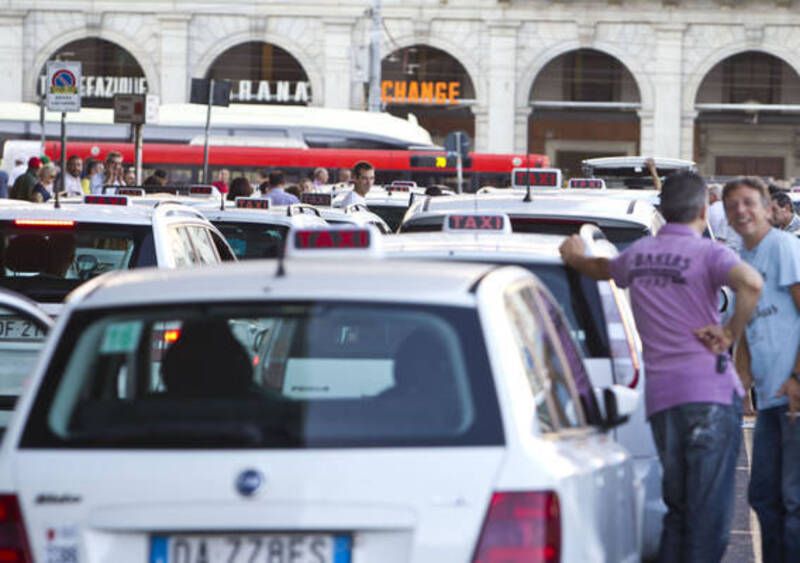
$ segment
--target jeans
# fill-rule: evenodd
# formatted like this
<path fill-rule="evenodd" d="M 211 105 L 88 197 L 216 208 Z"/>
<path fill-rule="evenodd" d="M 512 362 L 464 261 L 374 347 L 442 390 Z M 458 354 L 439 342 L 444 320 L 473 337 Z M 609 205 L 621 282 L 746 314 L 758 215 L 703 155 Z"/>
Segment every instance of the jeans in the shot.
<path fill-rule="evenodd" d="M 753 438 L 753 453 L 750 484 L 748 494 L 750 504 L 758 516 L 761 532 L 763 563 L 800 561 L 800 420 L 793 422 L 789 418 L 787 405 L 758 411 Z"/>
<path fill-rule="evenodd" d="M 731 405 L 712 403 L 687 403 L 658 412 L 650 417 L 652 431 L 663 469 L 662 493 L 668 510 L 664 518 L 658 561 L 663 563 L 680 562 L 717 562 L 721 560 L 728 543 L 733 512 L 735 492 L 734 482 L 736 462 L 741 442 L 741 399 L 735 395 Z"/>

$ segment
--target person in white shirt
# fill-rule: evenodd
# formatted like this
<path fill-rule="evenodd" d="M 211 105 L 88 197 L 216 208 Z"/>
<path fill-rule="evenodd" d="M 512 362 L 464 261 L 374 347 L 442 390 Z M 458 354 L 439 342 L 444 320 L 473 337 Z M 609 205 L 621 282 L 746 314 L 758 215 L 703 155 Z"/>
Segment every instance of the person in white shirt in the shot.
<path fill-rule="evenodd" d="M 82 158 L 76 155 L 72 155 L 68 157 L 66 165 L 66 173 L 64 176 L 64 191 L 66 196 L 83 196 L 84 194 L 81 183 L 81 175 L 83 164 Z"/>
<path fill-rule="evenodd" d="M 353 170 L 354 181 L 353 190 L 347 193 L 340 206 L 344 208 L 350 205 L 357 203 L 365 204 L 365 196 L 370 190 L 375 180 L 375 170 L 373 165 L 366 161 L 359 161 L 354 165 Z"/>
<path fill-rule="evenodd" d="M 729 225 L 721 197 L 723 187 L 718 184 L 712 184 L 708 186 L 709 194 L 708 223 L 716 240 L 724 244 L 733 250 L 738 254 L 741 250 L 742 246 L 742 242 L 741 238 L 735 230 Z"/>
<path fill-rule="evenodd" d="M 9 174 L 9 186 L 13 186 L 13 185 L 17 178 L 26 172 L 27 168 L 26 159 L 17 158 L 14 162 L 15 165 Z"/>

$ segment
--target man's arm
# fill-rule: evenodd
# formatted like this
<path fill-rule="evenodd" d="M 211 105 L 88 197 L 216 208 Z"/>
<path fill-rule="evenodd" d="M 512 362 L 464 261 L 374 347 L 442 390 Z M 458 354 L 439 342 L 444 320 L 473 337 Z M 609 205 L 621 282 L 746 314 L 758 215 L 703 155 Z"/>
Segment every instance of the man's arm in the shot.
<path fill-rule="evenodd" d="M 563 242 L 559 249 L 563 261 L 581 274 L 596 280 L 607 280 L 611 278 L 610 262 L 607 258 L 586 256 L 586 244 L 579 235 L 576 234 L 571 236 Z"/>
<path fill-rule="evenodd" d="M 649 157 L 646 161 L 646 164 L 649 171 L 653 180 L 654 187 L 657 191 L 661 192 L 661 180 L 658 175 L 654 159 Z"/>
<path fill-rule="evenodd" d="M 779 397 L 785 394 L 788 397 L 790 413 L 794 420 L 800 408 L 800 383 L 791 376 L 781 387 L 775 397 Z M 800 283 L 790 285 L 790 292 L 796 307 L 800 312 Z M 792 373 L 800 373 L 800 350 L 798 350 L 793 368 Z"/>
<path fill-rule="evenodd" d="M 757 271 L 745 262 L 739 262 L 728 271 L 728 285 L 736 294 L 734 313 L 726 326 L 710 325 L 693 331 L 700 340 L 712 353 L 721 354 L 725 352 L 742 337 L 746 325 L 756 308 L 763 286 L 763 279 Z"/>

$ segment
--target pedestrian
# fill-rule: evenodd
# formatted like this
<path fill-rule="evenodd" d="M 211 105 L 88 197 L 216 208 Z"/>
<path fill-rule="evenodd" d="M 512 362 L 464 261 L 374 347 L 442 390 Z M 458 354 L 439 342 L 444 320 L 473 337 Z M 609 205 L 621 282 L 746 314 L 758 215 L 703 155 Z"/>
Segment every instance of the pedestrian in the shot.
<path fill-rule="evenodd" d="M 749 501 L 759 520 L 763 562 L 800 562 L 800 427 L 795 420 L 800 404 L 800 240 L 788 232 L 773 228 L 769 222 L 771 200 L 767 188 L 759 178 L 743 177 L 729 181 L 723 191 L 723 199 L 729 222 L 738 232 L 743 240 L 742 259 L 760 272 L 765 281 L 756 312 L 745 333 L 742 369 L 744 379 L 753 381 L 756 396 L 757 416 L 754 430 L 751 474 L 748 495 Z"/>
<path fill-rule="evenodd" d="M 299 198 L 285 191 L 285 178 L 283 173 L 278 170 L 274 170 L 269 173 L 268 180 L 268 191 L 262 197 L 269 200 L 271 206 L 284 206 L 299 203 Z"/>
<path fill-rule="evenodd" d="M 124 185 L 129 186 L 136 186 L 136 174 L 135 169 L 132 165 L 124 168 L 123 181 Z"/>
<path fill-rule="evenodd" d="M 772 226 L 781 230 L 794 234 L 800 234 L 800 218 L 795 212 L 793 202 L 788 194 L 784 191 L 778 191 L 771 195 L 771 221 Z"/>
<path fill-rule="evenodd" d="M 67 197 L 72 196 L 80 196 L 84 195 L 83 189 L 81 183 L 81 175 L 83 164 L 82 158 L 76 155 L 72 155 L 68 157 L 66 165 L 66 174 L 64 174 L 64 193 Z M 60 179 L 55 183 L 60 186 Z"/>
<path fill-rule="evenodd" d="M 348 168 L 340 168 L 338 171 L 338 183 L 347 185 L 351 183 L 352 171 Z"/>
<path fill-rule="evenodd" d="M 27 169 L 27 166 L 24 158 L 16 158 L 14 161 L 14 166 L 11 171 L 9 175 L 9 185 L 12 186 L 18 177 L 25 173 Z"/>
<path fill-rule="evenodd" d="M 85 194 L 91 194 L 91 187 L 94 177 L 98 174 L 102 174 L 104 170 L 104 164 L 102 161 L 94 159 L 87 159 L 86 168 L 86 174 L 81 182 L 82 189 Z"/>
<path fill-rule="evenodd" d="M 23 175 L 17 177 L 9 193 L 9 198 L 14 199 L 30 201 L 32 196 L 33 190 L 38 180 L 38 172 L 42 165 L 41 160 L 35 156 L 28 159 L 28 167 Z"/>
<path fill-rule="evenodd" d="M 633 311 L 642 342 L 647 374 L 645 385 L 646 411 L 663 469 L 662 493 L 668 510 L 664 518 L 659 555 L 660 562 L 719 562 L 727 546 L 733 510 L 735 466 L 741 439 L 741 409 L 742 387 L 726 351 L 739 338 L 756 305 L 762 284 L 759 274 L 724 246 L 701 236 L 707 223 L 708 197 L 704 180 L 693 172 L 670 174 L 661 188 L 661 211 L 668 223 L 655 236 L 640 238 L 614 259 L 586 257 L 586 245 L 578 234 L 564 241 L 560 250 L 565 263 L 593 279 L 613 279 L 619 287 L 629 288 Z M 718 294 L 724 284 L 736 292 L 735 309 L 726 326 L 719 326 Z"/>
<path fill-rule="evenodd" d="M 329 178 L 328 170 L 321 167 L 319 167 L 314 170 L 313 175 L 313 184 L 315 189 L 319 188 L 328 184 Z"/>
<path fill-rule="evenodd" d="M 315 191 L 313 183 L 311 179 L 307 177 L 300 178 L 298 185 L 299 191 L 301 194 L 306 193 L 311 193 Z"/>
<path fill-rule="evenodd" d="M 28 201 L 43 203 L 48 201 L 53 196 L 55 188 L 55 180 L 58 173 L 56 166 L 52 163 L 42 164 L 38 171 L 37 178 L 38 180 L 34 186 Z"/>
<path fill-rule="evenodd" d="M 353 189 L 349 191 L 340 204 L 343 208 L 356 203 L 365 204 L 365 196 L 370 190 L 375 180 L 375 170 L 373 165 L 366 161 L 358 161 L 353 168 L 353 174 L 354 180 Z"/>
<path fill-rule="evenodd" d="M 216 187 L 220 193 L 224 194 L 228 193 L 229 190 L 230 172 L 227 168 L 223 168 L 218 172 L 217 179 L 212 185 Z"/>
<path fill-rule="evenodd" d="M 116 151 L 110 151 L 106 156 L 102 171 L 94 175 L 90 183 L 90 190 L 92 194 L 103 194 L 105 186 L 119 186 L 123 185 L 122 170 L 122 154 Z"/>
<path fill-rule="evenodd" d="M 292 184 L 285 188 L 286 193 L 295 197 L 299 200 L 300 200 L 301 194 L 300 190 L 299 185 L 295 184 Z"/>
<path fill-rule="evenodd" d="M 4 171 L 0 169 L 0 199 L 4 199 L 8 198 L 9 179 L 9 175 Z"/>
<path fill-rule="evenodd" d="M 250 183 L 245 177 L 241 176 L 232 180 L 229 191 L 226 198 L 229 201 L 234 201 L 238 197 L 250 197 L 253 191 Z"/>

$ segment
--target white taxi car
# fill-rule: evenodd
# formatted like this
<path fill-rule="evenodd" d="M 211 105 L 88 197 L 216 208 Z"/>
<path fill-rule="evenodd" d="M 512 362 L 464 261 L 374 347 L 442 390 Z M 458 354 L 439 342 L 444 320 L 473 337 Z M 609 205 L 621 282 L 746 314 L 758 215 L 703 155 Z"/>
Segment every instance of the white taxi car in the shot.
<path fill-rule="evenodd" d="M 559 247 L 566 237 L 559 235 L 512 233 L 507 215 L 464 213 L 445 217 L 444 232 L 399 234 L 385 239 L 383 244 L 386 257 L 408 260 L 428 260 L 484 263 L 521 266 L 536 275 L 551 293 L 567 318 L 593 384 L 601 386 L 620 384 L 644 393 L 644 374 L 641 344 L 629 303 L 624 291 L 611 282 L 591 280 L 566 267 L 560 257 Z M 662 471 L 642 402 L 628 422 L 614 430 L 615 438 L 633 455 L 637 482 L 641 495 L 639 499 L 642 521 L 638 523 L 643 543 L 643 553 L 647 558 L 657 554 L 666 506 L 662 501 L 661 484 Z M 579 231 L 594 255 L 612 258 L 618 253 L 596 226 L 586 225 Z"/>
<path fill-rule="evenodd" d="M 632 411 L 638 394 L 616 387 L 604 389 L 604 415 L 565 321 L 548 291 L 522 268 L 467 264 L 406 263 L 354 258 L 359 252 L 376 253 L 374 228 L 291 231 L 286 262 L 253 261 L 220 267 L 105 276 L 72 302 L 51 333 L 34 378 L 8 430 L 0 452 L 0 511 L 3 515 L 0 550 L 38 561 L 195 562 L 300 561 L 326 563 L 479 561 L 622 562 L 638 560 L 632 466 L 629 455 L 604 432 Z M 347 252 L 353 253 L 345 270 L 338 261 Z"/>
<path fill-rule="evenodd" d="M 504 193 L 493 193 L 474 195 L 463 195 L 441 198 L 424 198 L 413 203 L 404 217 L 400 232 L 422 232 L 441 231 L 445 215 L 452 213 L 504 213 L 510 217 L 513 232 L 567 235 L 575 233 L 586 223 L 593 224 L 601 229 L 609 241 L 621 250 L 643 236 L 656 233 L 664 223 L 663 217 L 651 203 L 634 197 L 623 198 L 581 194 L 570 190 L 547 190 L 543 192 L 510 190 Z"/>
<path fill-rule="evenodd" d="M 356 227 L 375 227 L 381 234 L 388 234 L 393 232 L 386 222 L 379 216 L 368 209 L 367 205 L 359 204 L 353 204 L 343 208 L 335 206 L 336 196 L 330 193 L 302 193 L 301 198 L 301 204 L 311 206 L 318 211 L 328 224 L 333 225 Z"/>
<path fill-rule="evenodd" d="M 49 204 L 30 203 L 0 208 L 0 262 L 3 268 L 0 287 L 23 294 L 37 302 L 50 314 L 57 314 L 67 294 L 92 277 L 111 271 L 153 266 L 172 268 L 211 263 L 235 259 L 232 251 L 222 235 L 200 212 L 189 207 L 168 202 L 152 206 L 131 206 L 127 196 L 108 196 L 86 195 L 81 203 L 64 203 L 59 209 Z"/>

